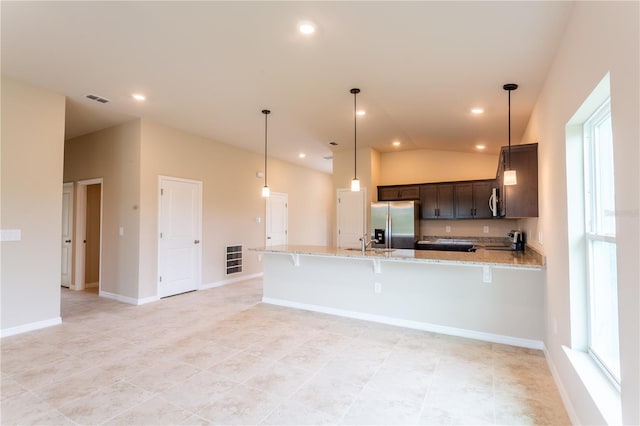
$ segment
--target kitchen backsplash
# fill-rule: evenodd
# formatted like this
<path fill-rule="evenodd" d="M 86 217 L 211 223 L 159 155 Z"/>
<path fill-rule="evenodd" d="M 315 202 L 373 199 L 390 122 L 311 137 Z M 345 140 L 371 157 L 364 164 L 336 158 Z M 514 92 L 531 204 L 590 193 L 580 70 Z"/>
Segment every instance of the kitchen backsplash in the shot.
<path fill-rule="evenodd" d="M 420 220 L 420 235 L 448 237 L 505 237 L 508 232 L 518 228 L 519 224 L 517 219 L 474 220 L 456 220 Z"/>

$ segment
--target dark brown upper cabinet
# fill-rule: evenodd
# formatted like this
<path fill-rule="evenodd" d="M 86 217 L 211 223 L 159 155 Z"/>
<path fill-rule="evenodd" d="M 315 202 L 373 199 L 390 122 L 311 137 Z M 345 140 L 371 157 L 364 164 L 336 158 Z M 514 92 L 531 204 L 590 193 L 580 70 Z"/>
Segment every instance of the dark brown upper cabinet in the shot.
<path fill-rule="evenodd" d="M 420 185 L 421 219 L 454 219 L 454 185 L 451 183 L 435 183 L 433 184 L 426 184 Z"/>
<path fill-rule="evenodd" d="M 517 184 L 507 186 L 503 185 L 504 171 L 509 168 L 509 152 L 508 147 L 502 147 L 498 166 L 497 177 L 500 216 L 506 218 L 538 217 L 538 158 L 537 153 L 538 144 L 511 145 L 511 169 L 516 170 L 517 180 Z"/>
<path fill-rule="evenodd" d="M 495 185 L 495 180 L 482 180 L 484 181 L 466 182 L 455 183 L 454 190 L 455 218 L 462 219 L 476 219 L 493 218 L 492 210 L 489 207 L 489 199 L 492 193 L 492 189 Z"/>
<path fill-rule="evenodd" d="M 393 186 L 378 186 L 378 201 L 389 201 L 412 200 L 419 200 L 420 196 L 419 185 L 397 185 Z"/>

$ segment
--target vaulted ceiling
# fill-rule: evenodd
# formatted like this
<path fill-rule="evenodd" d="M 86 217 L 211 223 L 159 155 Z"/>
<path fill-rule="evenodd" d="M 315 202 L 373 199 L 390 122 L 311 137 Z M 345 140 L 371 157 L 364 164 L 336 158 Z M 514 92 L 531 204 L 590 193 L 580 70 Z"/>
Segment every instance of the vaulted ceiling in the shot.
<path fill-rule="evenodd" d="M 484 152 L 495 153 L 507 142 L 507 93 L 501 88 L 505 82 L 521 85 L 512 95 L 512 142 L 520 139 L 547 74 L 572 8 L 572 2 L 503 1 L 351 2 L 93 2 L 5 2 L 1 2 L 2 74 L 62 93 L 67 97 L 66 138 L 70 138 L 140 117 L 253 151 L 262 153 L 264 142 L 264 108 L 269 108 L 269 152 L 277 158 L 330 172 L 332 151 L 353 148 L 353 87 L 359 87 L 358 108 L 367 112 L 358 119 L 358 146 L 370 146 L 382 152 L 425 148 L 478 153 L 477 144 L 486 145 Z M 296 26 L 303 21 L 311 21 L 317 29 L 313 35 L 301 34 Z M 111 100 L 105 105 L 85 98 L 89 92 Z M 145 94 L 145 102 L 133 100 L 132 93 Z M 484 108 L 484 114 L 471 114 L 471 108 Z"/>

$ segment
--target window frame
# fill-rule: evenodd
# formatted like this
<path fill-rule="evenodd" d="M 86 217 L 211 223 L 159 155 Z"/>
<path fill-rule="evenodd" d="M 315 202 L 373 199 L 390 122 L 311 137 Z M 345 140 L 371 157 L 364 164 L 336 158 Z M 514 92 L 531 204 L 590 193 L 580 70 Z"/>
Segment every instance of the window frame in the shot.
<path fill-rule="evenodd" d="M 595 286 L 594 281 L 596 262 L 594 258 L 594 244 L 600 243 L 611 244 L 617 249 L 615 223 L 615 215 L 613 225 L 613 234 L 606 233 L 602 215 L 599 208 L 602 203 L 600 196 L 602 191 L 600 177 L 603 169 L 597 146 L 598 142 L 596 132 L 599 126 L 607 120 L 612 120 L 610 96 L 583 123 L 584 162 L 583 167 L 584 225 L 586 279 L 587 313 L 586 323 L 587 329 L 587 352 L 606 376 L 618 390 L 620 389 L 619 364 L 619 346 L 618 347 L 618 374 L 614 373 L 612 369 L 594 347 L 592 322 L 593 312 L 593 294 Z M 611 173 L 611 181 L 613 184 L 614 163 L 608 167 Z M 615 283 L 617 300 L 617 272 Z M 619 345 L 619 326 L 617 339 Z M 613 187 L 606 190 L 614 191 Z M 615 193 L 612 196 L 615 201 Z"/>

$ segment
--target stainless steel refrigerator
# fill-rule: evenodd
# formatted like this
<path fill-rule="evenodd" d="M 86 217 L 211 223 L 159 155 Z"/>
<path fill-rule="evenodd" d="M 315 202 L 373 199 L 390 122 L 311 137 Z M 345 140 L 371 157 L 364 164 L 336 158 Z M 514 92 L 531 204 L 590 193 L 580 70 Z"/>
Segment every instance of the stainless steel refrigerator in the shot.
<path fill-rule="evenodd" d="M 418 201 L 391 201 L 389 202 L 375 202 L 371 204 L 371 238 L 379 241 L 377 243 L 373 243 L 373 247 L 382 248 L 400 248 L 413 249 L 419 238 L 419 222 L 420 214 Z"/>

